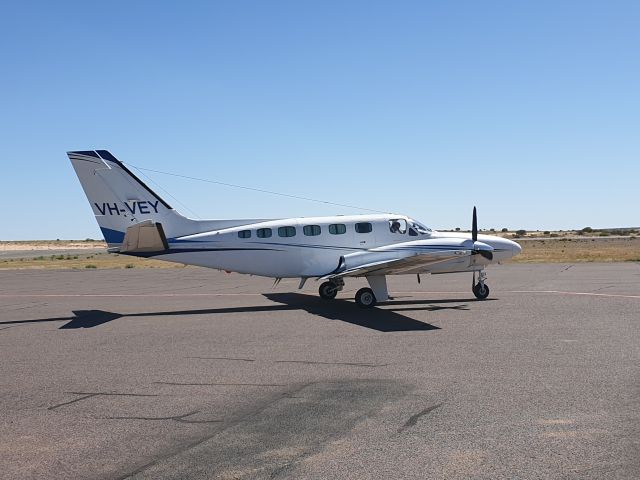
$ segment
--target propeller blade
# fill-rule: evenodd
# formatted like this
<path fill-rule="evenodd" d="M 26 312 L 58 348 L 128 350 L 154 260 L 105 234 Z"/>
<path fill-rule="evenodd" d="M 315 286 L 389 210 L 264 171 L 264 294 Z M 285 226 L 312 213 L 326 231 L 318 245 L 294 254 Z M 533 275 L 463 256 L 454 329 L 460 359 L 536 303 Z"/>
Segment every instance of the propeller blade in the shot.
<path fill-rule="evenodd" d="M 484 257 L 489 260 L 492 260 L 493 258 L 493 253 L 490 251 L 483 250 L 479 250 L 478 253 Z"/>
<path fill-rule="evenodd" d="M 475 242 L 477 241 L 478 232 L 477 225 L 477 214 L 475 205 L 473 209 L 472 228 L 472 241 Z"/>
<path fill-rule="evenodd" d="M 491 251 L 478 249 L 474 249 L 471 253 L 473 255 L 478 255 L 478 254 L 489 260 L 493 260 L 493 254 Z"/>

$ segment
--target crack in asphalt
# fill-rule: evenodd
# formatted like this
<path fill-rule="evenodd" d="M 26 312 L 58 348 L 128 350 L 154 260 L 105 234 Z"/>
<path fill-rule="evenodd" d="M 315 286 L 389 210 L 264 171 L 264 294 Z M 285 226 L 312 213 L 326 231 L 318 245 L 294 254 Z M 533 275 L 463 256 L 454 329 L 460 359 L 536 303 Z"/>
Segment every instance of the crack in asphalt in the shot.
<path fill-rule="evenodd" d="M 184 358 L 193 359 L 215 360 L 227 360 L 238 361 L 253 362 L 257 360 L 253 359 L 246 358 L 224 357 L 214 357 L 194 356 L 189 356 L 191 357 L 186 357 Z"/>
<path fill-rule="evenodd" d="M 415 426 L 420 418 L 443 405 L 444 404 L 440 403 L 426 408 L 419 412 L 411 416 L 405 423 L 398 431 L 398 434 L 405 430 Z"/>
<path fill-rule="evenodd" d="M 390 364 L 374 364 L 368 363 L 346 362 L 331 362 L 317 361 L 295 360 L 277 360 L 273 363 L 292 363 L 303 364 L 326 365 L 339 365 L 350 366 L 371 367 L 371 368 L 388 366 Z"/>
<path fill-rule="evenodd" d="M 279 384 L 245 383 L 206 383 L 174 382 L 168 382 L 158 381 L 153 383 L 155 384 L 177 386 L 248 386 L 263 387 L 261 386 L 270 387 L 286 387 L 288 384 Z"/>
<path fill-rule="evenodd" d="M 209 420 L 188 420 L 185 418 L 199 413 L 199 411 L 193 411 L 185 414 L 165 417 L 154 417 L 132 416 L 123 416 L 105 417 L 106 419 L 115 420 L 131 420 L 154 421 L 162 421 L 173 420 L 177 422 L 184 423 L 192 424 L 211 423 L 218 423 L 224 421 L 219 419 Z"/>
<path fill-rule="evenodd" d="M 52 410 L 87 399 L 98 396 L 122 396 L 145 397 L 156 397 L 161 395 L 153 394 L 140 394 L 126 393 L 104 392 L 63 392 L 66 394 L 80 395 L 82 397 L 74 399 L 70 401 L 54 405 L 47 408 L 48 410 Z"/>

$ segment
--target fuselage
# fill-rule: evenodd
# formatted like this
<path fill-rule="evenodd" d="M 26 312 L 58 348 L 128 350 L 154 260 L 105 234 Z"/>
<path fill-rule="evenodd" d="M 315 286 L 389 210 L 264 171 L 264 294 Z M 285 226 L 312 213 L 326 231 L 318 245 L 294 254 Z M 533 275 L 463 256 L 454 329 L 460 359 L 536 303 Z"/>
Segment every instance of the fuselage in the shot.
<path fill-rule="evenodd" d="M 386 258 L 400 251 L 404 255 L 408 249 L 436 251 L 446 249 L 459 248 L 461 253 L 459 257 L 424 267 L 407 273 L 444 273 L 482 270 L 486 265 L 508 259 L 520 252 L 520 246 L 515 242 L 495 236 L 479 235 L 477 240 L 489 246 L 493 252 L 493 258 L 489 260 L 479 255 L 465 255 L 461 242 L 469 242 L 472 235 L 467 233 L 434 231 L 405 215 L 382 214 L 343 216 L 307 217 L 272 220 L 168 239 L 169 250 L 153 257 L 165 260 L 248 274 L 272 277 L 323 277 L 337 268 L 341 258 L 359 252 L 369 252 Z"/>

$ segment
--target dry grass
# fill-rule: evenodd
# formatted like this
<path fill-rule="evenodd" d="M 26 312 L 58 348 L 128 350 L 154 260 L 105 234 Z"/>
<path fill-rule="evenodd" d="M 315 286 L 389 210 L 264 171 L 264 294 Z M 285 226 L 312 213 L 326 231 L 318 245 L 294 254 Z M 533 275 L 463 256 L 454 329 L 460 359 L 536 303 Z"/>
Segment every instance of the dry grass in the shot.
<path fill-rule="evenodd" d="M 6 258 L 0 261 L 0 269 L 93 269 L 158 268 L 185 268 L 180 264 L 107 253 L 105 242 L 97 241 L 31 241 L 27 242 L 0 242 L 0 251 L 19 253 L 25 252 L 23 256 L 19 255 L 15 258 Z M 516 263 L 552 263 L 640 261 L 640 237 L 593 237 L 585 236 L 538 239 L 532 238 L 516 239 L 523 248 L 522 254 L 509 261 Z M 88 253 L 87 249 L 106 250 Z"/>
<path fill-rule="evenodd" d="M 594 237 L 587 237 L 583 238 L 566 238 L 539 240 L 533 239 L 519 239 L 515 240 L 523 247 L 522 253 L 510 261 L 517 263 L 564 263 L 587 262 L 611 262 L 640 261 L 640 239 L 635 237 L 618 238 Z"/>
<path fill-rule="evenodd" d="M 88 269 L 95 268 L 99 269 L 138 268 L 184 268 L 184 265 L 157 260 L 145 259 L 130 256 L 114 254 L 109 254 L 105 252 L 90 254 L 82 254 L 80 251 L 79 254 L 67 255 L 45 255 L 32 258 L 19 258 L 7 259 L 0 261 L 0 269 Z"/>
<path fill-rule="evenodd" d="M 77 250 L 106 248 L 106 244 L 104 241 L 92 240 L 33 240 L 29 241 L 4 241 L 0 242 L 0 251 L 42 251 L 51 250 L 70 249 Z"/>

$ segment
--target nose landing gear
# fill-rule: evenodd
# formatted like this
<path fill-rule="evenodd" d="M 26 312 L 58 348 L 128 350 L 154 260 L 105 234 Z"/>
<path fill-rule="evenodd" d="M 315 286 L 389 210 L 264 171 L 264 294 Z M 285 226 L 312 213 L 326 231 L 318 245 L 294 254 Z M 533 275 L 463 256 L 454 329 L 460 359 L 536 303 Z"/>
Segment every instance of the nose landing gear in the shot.
<path fill-rule="evenodd" d="M 473 273 L 472 291 L 478 300 L 482 300 L 486 299 L 489 295 L 490 291 L 488 285 L 485 284 L 486 274 L 483 269 L 478 272 L 478 283 L 476 283 L 476 272 Z"/>

